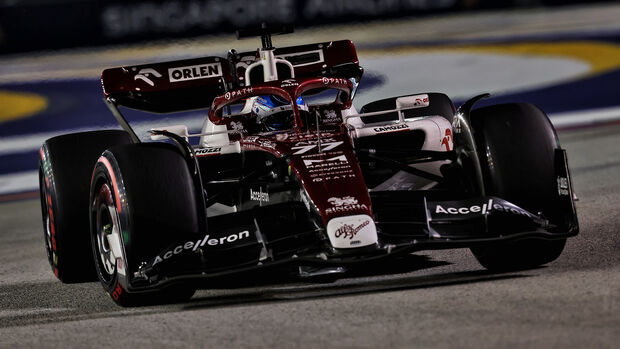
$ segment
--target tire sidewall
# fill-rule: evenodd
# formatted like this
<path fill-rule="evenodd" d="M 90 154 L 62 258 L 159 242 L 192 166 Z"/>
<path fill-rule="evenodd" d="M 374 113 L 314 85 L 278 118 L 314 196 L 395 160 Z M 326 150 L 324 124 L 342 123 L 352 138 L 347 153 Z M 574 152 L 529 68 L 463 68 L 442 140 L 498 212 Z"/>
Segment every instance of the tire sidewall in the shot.
<path fill-rule="evenodd" d="M 39 180 L 45 244 L 49 262 L 53 272 L 60 280 L 66 283 L 92 281 L 97 280 L 90 246 L 88 213 L 90 180 L 94 163 L 103 150 L 111 145 L 130 143 L 131 139 L 126 132 L 118 130 L 102 130 L 63 135 L 47 139 L 39 150 Z M 47 228 L 54 234 L 53 243 L 49 243 L 47 237 Z M 50 220 L 49 229 L 46 222 Z"/>
<path fill-rule="evenodd" d="M 483 173 L 486 194 L 499 197 L 515 204 L 535 214 L 541 214 L 552 222 L 561 216 L 556 188 L 555 151 L 560 147 L 554 128 L 545 113 L 534 105 L 523 103 L 513 103 L 482 108 L 473 111 L 471 120 L 478 153 Z M 498 271 L 507 271 L 533 268 L 557 259 L 564 249 L 566 239 L 549 240 L 535 239 L 524 239 L 515 241 L 486 244 L 472 247 L 471 251 L 479 262 L 487 269 Z"/>
<path fill-rule="evenodd" d="M 138 293 L 133 293 L 130 278 L 139 268 L 141 263 L 153 258 L 172 242 L 183 237 L 178 234 L 171 234 L 171 226 L 193 225 L 184 221 L 194 222 L 194 227 L 186 230 L 197 230 L 197 208 L 190 203 L 195 199 L 195 192 L 182 184 L 193 185 L 186 163 L 176 148 L 168 144 L 156 143 L 144 143 L 113 147 L 105 151 L 96 163 L 91 182 L 91 193 L 90 210 L 91 216 L 91 244 L 98 274 L 105 291 L 110 295 L 117 304 L 124 306 L 138 305 L 151 302 L 159 296 L 170 294 L 169 290 Z M 118 267 L 110 279 L 106 278 L 101 264 L 96 241 L 97 236 L 96 215 L 98 209 L 96 199 L 103 183 L 108 184 L 118 217 L 121 232 L 120 243 L 122 250 L 121 262 L 124 270 L 121 274 Z M 167 193 L 166 198 L 174 197 L 177 202 L 161 199 L 161 192 Z M 163 185 L 158 179 L 167 181 L 168 185 Z M 186 191 L 180 190 L 181 185 Z"/>
<path fill-rule="evenodd" d="M 56 189 L 53 173 L 47 152 L 47 147 L 43 146 L 40 150 L 39 169 L 39 179 L 41 208 L 44 231 L 44 240 L 46 252 L 52 271 L 56 277 L 62 280 L 64 276 L 63 272 L 64 270 L 60 265 L 64 260 L 60 251 L 62 247 L 61 240 L 56 238 L 57 231 L 56 227 L 57 207 Z"/>
<path fill-rule="evenodd" d="M 120 172 L 113 156 L 107 150 L 99 159 L 95 166 L 91 182 L 90 222 L 91 228 L 90 227 L 91 247 L 93 252 L 94 262 L 98 277 L 104 289 L 113 300 L 120 305 L 124 305 L 124 299 L 127 294 L 128 284 L 128 280 L 127 276 L 131 269 L 127 256 L 127 247 L 124 236 L 131 235 L 129 217 L 129 207 L 127 203 L 123 181 Z M 115 208 L 118 219 L 119 228 L 122 233 L 119 235 L 122 254 L 120 258 L 121 267 L 125 272 L 119 273 L 119 265 L 117 264 L 111 276 L 103 269 L 97 241 L 97 214 L 100 209 L 99 205 L 100 191 L 104 184 L 108 185 L 110 192 L 110 199 Z"/>

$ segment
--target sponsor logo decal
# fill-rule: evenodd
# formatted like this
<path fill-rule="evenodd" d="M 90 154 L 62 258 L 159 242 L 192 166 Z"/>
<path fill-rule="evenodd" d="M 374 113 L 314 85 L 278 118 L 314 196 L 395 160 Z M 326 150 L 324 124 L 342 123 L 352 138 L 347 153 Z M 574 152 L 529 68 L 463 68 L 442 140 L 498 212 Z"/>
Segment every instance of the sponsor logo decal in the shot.
<path fill-rule="evenodd" d="M 488 201 L 482 204 L 478 203 L 472 204 L 471 200 L 460 202 L 448 202 L 434 203 L 434 208 L 431 204 L 431 215 L 435 218 L 449 218 L 447 217 L 463 218 L 475 216 L 483 216 L 489 214 L 493 211 L 509 213 L 524 216 L 535 220 L 539 220 L 539 217 L 519 207 L 504 200 L 496 198 L 488 198 Z"/>
<path fill-rule="evenodd" d="M 435 214 L 463 215 L 467 215 L 473 213 L 479 213 L 483 215 L 487 214 L 492 208 L 493 203 L 493 199 L 489 199 L 488 203 L 483 204 L 482 206 L 478 205 L 474 205 L 467 207 L 451 207 L 447 206 L 445 207 L 439 204 L 435 208 Z"/>
<path fill-rule="evenodd" d="M 323 176 L 316 174 L 311 175 L 312 179 L 312 182 L 318 183 L 319 182 L 337 180 L 343 180 L 347 179 L 356 178 L 356 176 L 350 168 L 349 166 L 340 170 L 336 169 L 332 169 L 330 168 L 329 172 L 325 172 Z"/>
<path fill-rule="evenodd" d="M 428 97 L 425 97 L 421 98 L 416 98 L 414 104 L 416 106 L 428 106 L 429 104 L 429 99 Z"/>
<path fill-rule="evenodd" d="M 209 234 L 205 235 L 203 239 L 199 239 L 197 242 L 189 241 L 178 245 L 155 257 L 153 262 L 153 266 L 185 251 L 196 251 L 200 247 L 207 245 L 212 246 L 224 245 L 249 238 L 250 234 L 248 230 L 232 234 L 218 238 L 210 238 Z"/>
<path fill-rule="evenodd" d="M 452 134 L 450 129 L 446 129 L 445 131 L 445 135 L 441 143 L 443 145 L 446 147 L 446 151 L 450 151 L 450 145 L 452 142 Z"/>
<path fill-rule="evenodd" d="M 375 225 L 371 217 L 365 214 L 358 215 L 349 215 L 342 217 L 337 217 L 329 220 L 326 228 L 329 239 L 333 247 L 338 248 L 352 248 L 371 245 L 377 243 L 378 239 Z"/>
<path fill-rule="evenodd" d="M 216 155 L 220 153 L 222 149 L 221 147 L 214 147 L 212 148 L 203 148 L 195 149 L 195 153 L 197 157 L 202 157 L 212 155 Z"/>
<path fill-rule="evenodd" d="M 336 125 L 341 124 L 343 120 L 339 113 L 335 110 L 323 110 L 321 114 L 321 123 L 327 125 Z"/>
<path fill-rule="evenodd" d="M 269 202 L 269 195 L 268 193 L 262 192 L 262 188 L 259 188 L 259 191 L 255 191 L 250 188 L 250 200 L 262 202 Z"/>
<path fill-rule="evenodd" d="M 233 121 L 231 122 L 230 123 L 230 127 L 233 129 L 231 130 L 240 131 L 244 131 L 245 129 L 243 125 L 240 121 Z"/>
<path fill-rule="evenodd" d="M 298 134 L 293 134 L 289 135 L 289 139 L 291 142 L 296 141 L 302 141 L 306 140 L 309 142 L 313 140 L 316 142 L 316 133 L 309 133 L 311 134 L 304 133 L 300 133 Z M 321 136 L 322 142 L 330 142 L 335 140 L 332 137 L 336 136 L 336 134 L 332 132 L 321 132 Z"/>
<path fill-rule="evenodd" d="M 423 94 L 419 95 L 415 95 L 399 97 L 396 100 L 397 106 L 403 109 L 425 107 L 429 106 L 429 98 L 427 94 Z"/>
<path fill-rule="evenodd" d="M 333 166 L 332 162 L 348 162 L 348 161 L 345 155 L 342 155 L 338 156 L 326 159 L 318 159 L 314 160 L 310 159 L 308 160 L 304 159 L 303 161 L 305 166 L 308 168 L 313 168 L 319 166 Z"/>
<path fill-rule="evenodd" d="M 328 199 L 328 202 L 333 206 L 339 206 L 354 205 L 358 204 L 358 200 L 355 198 L 351 196 L 347 196 L 340 198 L 336 197 L 332 197 Z"/>
<path fill-rule="evenodd" d="M 137 74 L 134 76 L 134 80 L 141 80 L 145 82 L 150 86 L 154 86 L 156 84 L 149 78 L 152 76 L 159 78 L 163 76 L 160 73 L 155 70 L 151 68 L 145 68 L 140 70 L 139 70 Z"/>
<path fill-rule="evenodd" d="M 558 177 L 557 180 L 557 186 L 558 194 L 561 196 L 568 196 L 569 194 L 569 187 L 568 178 L 564 177 Z"/>
<path fill-rule="evenodd" d="M 349 238 L 351 241 L 359 231 L 366 226 L 370 224 L 370 220 L 366 220 L 361 224 L 356 227 L 355 227 L 351 224 L 344 224 L 339 228 L 335 231 L 335 235 L 333 235 L 337 238 L 343 237 L 343 239 Z"/>
<path fill-rule="evenodd" d="M 356 210 L 366 210 L 368 209 L 367 205 L 363 204 L 359 204 L 357 199 L 351 196 L 346 196 L 344 197 L 332 197 L 327 200 L 332 206 L 332 207 L 326 209 L 325 212 L 326 214 L 330 214 L 342 212 L 346 212 Z"/>
<path fill-rule="evenodd" d="M 402 124 L 400 125 L 386 126 L 373 128 L 374 131 L 378 133 L 383 133 L 399 131 L 409 130 L 409 126 L 406 124 Z"/>
<path fill-rule="evenodd" d="M 199 79 L 203 79 L 208 78 L 217 77 L 222 75 L 221 67 L 221 63 L 213 63 L 209 64 L 205 64 L 172 68 L 168 70 L 169 79 L 171 83 Z"/>
<path fill-rule="evenodd" d="M 335 110 L 325 110 L 324 112 L 324 116 L 328 119 L 333 119 L 338 118 L 338 115 L 337 115 Z"/>
<path fill-rule="evenodd" d="M 252 87 L 248 87 L 246 88 L 241 89 L 237 90 L 228 92 L 226 92 L 224 96 L 226 100 L 231 100 L 229 99 L 237 97 L 247 94 L 254 92 Z"/>
<path fill-rule="evenodd" d="M 301 156 L 303 163 L 312 182 L 316 182 L 356 178 L 353 167 L 346 156 L 343 151 L 330 151 L 332 152 L 318 153 L 312 153 Z"/>
<path fill-rule="evenodd" d="M 335 150 L 345 143 L 331 136 L 333 134 L 326 133 L 324 138 L 321 139 L 321 153 L 318 152 L 319 146 L 315 135 L 310 135 L 314 138 L 308 138 L 297 142 L 291 147 L 292 155 L 299 155 L 300 159 L 298 161 L 303 162 L 303 166 L 307 168 L 307 173 L 312 182 L 317 182 L 355 178 L 356 176 L 354 169 L 347 156 L 343 150 Z M 303 169 L 302 163 L 298 166 Z"/>
<path fill-rule="evenodd" d="M 288 87 L 297 86 L 300 84 L 294 79 L 286 79 L 281 82 L 281 87 Z"/>
<path fill-rule="evenodd" d="M 275 143 L 269 139 L 264 138 L 259 136 L 249 136 L 244 139 L 244 143 L 251 143 L 258 146 L 270 149 L 275 149 L 276 147 L 276 143 Z"/>
<path fill-rule="evenodd" d="M 339 78 L 323 77 L 322 80 L 323 84 L 327 85 L 330 84 L 347 84 L 347 80 L 343 78 Z"/>

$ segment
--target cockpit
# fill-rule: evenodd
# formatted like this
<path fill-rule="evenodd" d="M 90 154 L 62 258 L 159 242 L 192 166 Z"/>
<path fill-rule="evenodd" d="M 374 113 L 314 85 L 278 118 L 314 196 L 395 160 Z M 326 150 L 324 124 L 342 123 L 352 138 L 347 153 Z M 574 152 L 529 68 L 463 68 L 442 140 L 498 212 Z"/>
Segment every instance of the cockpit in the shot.
<path fill-rule="evenodd" d="M 309 128 L 316 130 L 317 125 L 321 126 L 330 123 L 322 121 L 329 119 L 333 127 L 342 125 L 342 118 L 337 116 L 341 110 L 348 109 L 351 105 L 350 94 L 353 87 L 349 80 L 338 78 L 302 78 L 265 82 L 257 85 L 228 92 L 216 98 L 209 113 L 209 120 L 213 125 L 225 126 L 225 129 L 220 127 L 218 132 L 231 131 L 230 140 L 236 139 L 240 136 L 260 134 L 267 132 L 279 132 L 289 130 L 306 132 Z"/>

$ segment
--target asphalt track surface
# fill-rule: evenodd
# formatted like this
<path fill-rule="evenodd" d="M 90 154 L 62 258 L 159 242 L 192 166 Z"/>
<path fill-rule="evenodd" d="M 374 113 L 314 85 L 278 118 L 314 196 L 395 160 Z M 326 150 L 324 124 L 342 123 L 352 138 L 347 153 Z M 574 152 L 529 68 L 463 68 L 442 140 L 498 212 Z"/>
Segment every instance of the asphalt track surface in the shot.
<path fill-rule="evenodd" d="M 333 283 L 290 283 L 223 289 L 200 290 L 188 303 L 130 309 L 117 307 L 97 283 L 65 285 L 56 280 L 49 269 L 44 250 L 38 200 L 28 200 L 0 204 L 0 265 L 0 347 L 203 347 L 313 347 L 371 348 L 384 347 L 473 347 L 616 348 L 620 339 L 620 213 L 620 155 L 617 149 L 620 126 L 560 133 L 561 142 L 570 154 L 575 187 L 579 196 L 578 207 L 581 231 L 577 237 L 569 239 L 565 250 L 558 260 L 542 268 L 519 272 L 495 274 L 484 271 L 466 249 L 417 253 L 404 260 L 380 265 Z"/>
<path fill-rule="evenodd" d="M 45 255 L 39 204 L 36 199 L 0 203 L 0 348 L 29 347 L 272 347 L 280 348 L 309 347 L 375 348 L 380 347 L 462 347 L 495 348 L 500 347 L 617 348 L 620 341 L 620 153 L 620 125 L 560 131 L 560 142 L 568 151 L 575 189 L 579 199 L 577 203 L 581 232 L 577 237 L 569 239 L 565 250 L 558 260 L 538 269 L 509 273 L 491 273 L 483 270 L 467 249 L 420 252 L 401 260 L 380 264 L 371 269 L 359 270 L 346 278 L 334 282 L 306 283 L 294 281 L 201 290 L 187 303 L 127 309 L 118 307 L 106 296 L 98 283 L 65 285 L 56 280 L 50 270 Z"/>

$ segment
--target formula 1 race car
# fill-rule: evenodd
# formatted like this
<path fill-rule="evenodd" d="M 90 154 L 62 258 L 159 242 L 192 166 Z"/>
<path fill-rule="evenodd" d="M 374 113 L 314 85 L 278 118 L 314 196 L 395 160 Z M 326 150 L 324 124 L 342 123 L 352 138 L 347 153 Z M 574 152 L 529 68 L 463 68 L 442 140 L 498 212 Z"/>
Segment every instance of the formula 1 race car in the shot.
<path fill-rule="evenodd" d="M 263 47 L 253 52 L 230 51 L 227 57 L 208 57 L 104 70 L 101 80 L 107 105 L 124 130 L 108 130 L 64 135 L 47 140 L 40 150 L 40 187 L 46 249 L 54 274 L 65 283 L 99 279 L 107 293 L 120 305 L 128 306 L 159 298 L 167 302 L 189 299 L 197 288 L 214 287 L 220 279 L 237 275 L 258 275 L 261 270 L 286 270 L 304 278 L 327 275 L 338 277 L 352 266 L 426 249 L 469 248 L 483 267 L 499 271 L 532 268 L 555 260 L 562 252 L 567 238 L 579 232 L 565 150 L 560 147 L 554 128 L 543 111 L 531 104 L 505 104 L 473 109 L 475 103 L 487 95 L 477 96 L 455 109 L 451 100 L 442 93 L 415 93 L 366 103 L 359 111 L 351 104 L 363 74 L 353 43 L 347 40 L 280 48 L 272 48 L 271 35 L 291 31 L 290 27 L 263 28 L 238 32 L 238 37 L 261 36 Z M 119 106 L 160 113 L 209 108 L 200 134 L 189 134 L 185 125 L 154 128 L 149 132 L 153 142 L 142 142 L 121 113 Z"/>

